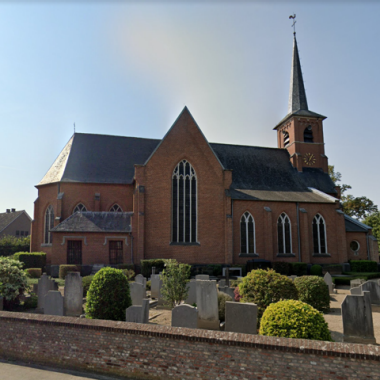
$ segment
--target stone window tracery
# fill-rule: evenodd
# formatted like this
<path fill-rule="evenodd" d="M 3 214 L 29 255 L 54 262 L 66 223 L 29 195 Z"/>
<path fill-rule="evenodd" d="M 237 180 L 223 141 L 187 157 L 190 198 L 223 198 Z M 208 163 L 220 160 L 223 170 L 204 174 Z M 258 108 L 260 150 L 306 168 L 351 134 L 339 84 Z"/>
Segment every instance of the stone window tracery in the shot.
<path fill-rule="evenodd" d="M 314 253 L 325 254 L 327 253 L 326 230 L 326 226 L 325 222 L 323 218 L 320 214 L 317 214 L 313 219 L 312 225 L 313 231 L 313 237 Z"/>
<path fill-rule="evenodd" d="M 249 212 L 245 212 L 242 216 L 240 221 L 241 241 L 241 247 L 240 252 L 247 254 L 252 254 L 256 252 L 255 241 L 255 224 L 254 220 L 252 216 Z"/>
<path fill-rule="evenodd" d="M 283 213 L 279 216 L 277 224 L 278 234 L 278 253 L 281 254 L 288 254 L 292 253 L 292 248 L 291 229 L 291 225 L 290 220 L 286 213 Z"/>
<path fill-rule="evenodd" d="M 74 215 L 77 212 L 86 212 L 87 210 L 87 208 L 81 203 L 80 203 L 74 208 L 73 213 Z"/>
<path fill-rule="evenodd" d="M 51 244 L 52 242 L 52 238 L 51 233 L 52 232 L 48 231 L 54 227 L 54 211 L 52 206 L 50 205 L 49 205 L 45 213 L 45 220 L 44 239 L 44 243 L 47 244 Z"/>
<path fill-rule="evenodd" d="M 110 212 L 123 212 L 122 208 L 117 204 L 115 204 L 110 208 Z"/>

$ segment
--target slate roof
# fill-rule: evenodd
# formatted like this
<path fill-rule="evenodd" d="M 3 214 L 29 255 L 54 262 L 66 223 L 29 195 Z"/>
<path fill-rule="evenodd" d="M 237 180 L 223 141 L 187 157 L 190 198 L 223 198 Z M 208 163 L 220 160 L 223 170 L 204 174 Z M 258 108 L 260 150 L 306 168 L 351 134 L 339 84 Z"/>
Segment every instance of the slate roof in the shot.
<path fill-rule="evenodd" d="M 298 174 L 302 179 L 305 184 L 309 187 L 316 188 L 325 193 L 332 194 L 337 194 L 335 187 L 335 185 L 330 176 L 321 169 L 317 168 L 303 168 L 303 171 L 298 173 Z"/>
<path fill-rule="evenodd" d="M 77 212 L 50 230 L 53 232 L 121 232 L 126 233 L 131 232 L 131 216 L 134 214 L 130 212 Z"/>
<path fill-rule="evenodd" d="M 367 232 L 371 230 L 371 227 L 362 223 L 355 219 L 345 214 L 344 213 L 345 223 L 345 227 L 347 232 Z"/>
<path fill-rule="evenodd" d="M 21 214 L 25 213 L 30 220 L 32 220 L 31 219 L 27 213 L 26 214 L 25 210 L 20 210 L 22 211 L 18 211 L 7 213 L 0 213 L 0 232 L 2 231 L 17 219 Z"/>

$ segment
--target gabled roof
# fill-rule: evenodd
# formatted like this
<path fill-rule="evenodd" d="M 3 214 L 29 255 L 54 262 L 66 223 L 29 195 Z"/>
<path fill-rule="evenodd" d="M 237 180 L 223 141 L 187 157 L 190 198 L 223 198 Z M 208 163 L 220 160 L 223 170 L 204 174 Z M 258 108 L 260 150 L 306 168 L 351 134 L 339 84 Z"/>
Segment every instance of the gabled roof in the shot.
<path fill-rule="evenodd" d="M 121 232 L 126 233 L 131 232 L 131 220 L 132 212 L 77 212 L 50 230 L 53 232 Z"/>
<path fill-rule="evenodd" d="M 25 214 L 30 221 L 32 221 L 30 217 L 25 210 L 20 210 L 22 211 L 18 211 L 7 213 L 0 213 L 0 232 L 1 232 L 17 219 L 19 217 L 23 214 Z"/>
<path fill-rule="evenodd" d="M 368 232 L 373 228 L 369 226 L 362 223 L 356 219 L 355 219 L 351 217 L 346 214 L 344 214 L 345 222 L 345 227 L 347 232 Z"/>
<path fill-rule="evenodd" d="M 325 173 L 322 169 L 316 168 L 308 168 L 304 167 L 302 172 L 297 173 L 302 179 L 306 186 L 313 188 L 316 188 L 321 191 L 328 194 L 337 194 L 334 183 L 328 173 Z"/>

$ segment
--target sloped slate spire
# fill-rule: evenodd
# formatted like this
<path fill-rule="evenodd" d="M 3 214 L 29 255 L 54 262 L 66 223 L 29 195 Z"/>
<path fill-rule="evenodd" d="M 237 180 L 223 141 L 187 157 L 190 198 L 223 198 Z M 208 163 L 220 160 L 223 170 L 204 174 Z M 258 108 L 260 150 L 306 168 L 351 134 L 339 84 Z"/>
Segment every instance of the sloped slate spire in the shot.
<path fill-rule="evenodd" d="M 288 114 L 291 114 L 297 111 L 302 110 L 308 110 L 308 106 L 306 96 L 301 68 L 296 38 L 294 34 L 293 54 L 291 74 L 290 88 L 288 110 Z"/>

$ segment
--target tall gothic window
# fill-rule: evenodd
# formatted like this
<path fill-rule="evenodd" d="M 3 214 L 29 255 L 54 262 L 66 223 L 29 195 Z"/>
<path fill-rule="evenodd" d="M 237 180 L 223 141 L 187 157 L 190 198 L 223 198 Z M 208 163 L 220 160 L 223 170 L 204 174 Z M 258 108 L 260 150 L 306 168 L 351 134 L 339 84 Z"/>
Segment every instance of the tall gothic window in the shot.
<path fill-rule="evenodd" d="M 47 209 L 45 213 L 45 224 L 44 239 L 44 243 L 47 244 L 51 244 L 52 242 L 52 238 L 51 233 L 52 232 L 48 231 L 54 227 L 54 211 L 52 206 L 50 205 Z"/>
<path fill-rule="evenodd" d="M 190 243 L 197 242 L 197 179 L 195 171 L 191 165 L 187 160 L 183 160 L 178 163 L 173 172 L 172 179 L 172 242 L 177 243 Z"/>
<path fill-rule="evenodd" d="M 241 237 L 241 248 L 240 252 L 243 253 L 255 253 L 255 225 L 254 220 L 252 216 L 249 212 L 246 212 L 242 215 L 240 223 Z"/>
<path fill-rule="evenodd" d="M 123 212 L 122 208 L 117 204 L 113 205 L 110 209 L 110 212 Z"/>
<path fill-rule="evenodd" d="M 278 253 L 283 254 L 292 253 L 291 232 L 291 225 L 289 217 L 284 213 L 283 213 L 279 216 L 277 224 L 278 234 Z"/>
<path fill-rule="evenodd" d="M 304 142 L 311 143 L 313 143 L 313 134 L 312 127 L 310 124 L 309 126 L 305 128 L 304 133 Z"/>
<path fill-rule="evenodd" d="M 77 212 L 86 212 L 87 210 L 87 208 L 81 203 L 80 203 L 74 208 L 73 213 L 74 215 Z"/>
<path fill-rule="evenodd" d="M 313 231 L 313 237 L 314 253 L 318 253 L 320 254 L 327 253 L 326 232 L 326 226 L 325 222 L 323 218 L 320 214 L 317 214 L 313 219 L 312 225 Z"/>

